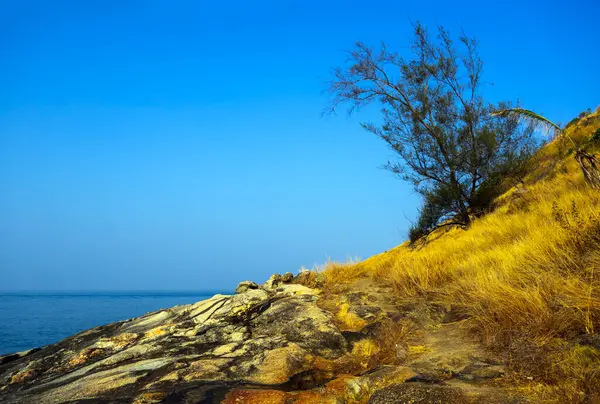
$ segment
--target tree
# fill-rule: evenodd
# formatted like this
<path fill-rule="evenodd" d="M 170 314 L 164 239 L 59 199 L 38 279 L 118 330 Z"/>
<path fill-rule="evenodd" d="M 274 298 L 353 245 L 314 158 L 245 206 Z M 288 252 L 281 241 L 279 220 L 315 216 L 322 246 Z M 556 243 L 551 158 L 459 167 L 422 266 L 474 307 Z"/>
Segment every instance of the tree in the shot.
<path fill-rule="evenodd" d="M 492 111 L 510 108 L 510 103 L 501 103 L 495 106 L 484 103 L 481 93 L 483 64 L 477 50 L 477 40 L 463 35 L 459 38 L 460 53 L 445 28 L 439 26 L 436 41 L 431 39 L 425 27 L 418 22 L 414 27 L 414 38 L 411 43 L 412 59 L 407 61 L 397 53 L 389 50 L 384 43 L 377 51 L 360 42 L 349 54 L 348 65 L 335 68 L 328 89 L 332 95 L 332 103 L 327 112 L 333 113 L 341 104 L 347 104 L 349 114 L 372 102 L 381 108 L 381 123 L 362 123 L 363 128 L 383 139 L 400 158 L 394 162 L 388 162 L 385 168 L 412 183 L 425 200 L 420 220 L 423 235 L 441 225 L 453 224 L 468 227 L 473 217 L 487 208 L 504 180 L 517 174 L 536 146 L 531 130 L 521 127 L 513 120 L 499 119 L 490 115 Z"/>
<path fill-rule="evenodd" d="M 515 121 L 526 122 L 532 128 L 539 128 L 544 129 L 547 133 L 554 132 L 554 136 L 560 136 L 569 140 L 572 145 L 575 152 L 575 157 L 582 171 L 585 181 L 593 188 L 600 189 L 600 162 L 596 156 L 588 152 L 573 140 L 573 139 L 565 130 L 571 123 L 562 128 L 558 125 L 546 118 L 530 110 L 519 108 L 510 108 L 508 109 L 502 109 L 492 113 L 493 116 L 497 116 L 511 118 Z M 592 111 L 589 110 L 580 114 L 578 120 L 584 117 Z"/>

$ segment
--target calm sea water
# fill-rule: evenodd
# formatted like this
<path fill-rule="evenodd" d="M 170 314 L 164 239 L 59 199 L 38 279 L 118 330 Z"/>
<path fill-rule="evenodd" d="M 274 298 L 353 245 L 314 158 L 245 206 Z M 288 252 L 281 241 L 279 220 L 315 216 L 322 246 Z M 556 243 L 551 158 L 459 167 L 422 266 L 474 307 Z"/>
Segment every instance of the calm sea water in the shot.
<path fill-rule="evenodd" d="M 182 304 L 194 303 L 211 297 L 215 292 L 157 293 L 135 293 L 20 293 L 0 294 L 0 355 L 24 350 L 57 342 L 73 334 L 93 327 L 142 315 L 149 312 Z"/>

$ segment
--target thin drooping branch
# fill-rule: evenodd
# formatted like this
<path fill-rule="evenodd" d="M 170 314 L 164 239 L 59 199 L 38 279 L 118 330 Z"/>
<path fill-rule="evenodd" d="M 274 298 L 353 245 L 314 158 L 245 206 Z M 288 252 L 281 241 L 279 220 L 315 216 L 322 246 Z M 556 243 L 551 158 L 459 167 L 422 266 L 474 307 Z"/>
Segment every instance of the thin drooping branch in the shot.
<path fill-rule="evenodd" d="M 547 133 L 554 132 L 556 136 L 562 136 L 567 138 L 571 143 L 575 150 L 575 157 L 583 173 L 585 181 L 593 188 L 600 189 L 600 162 L 594 155 L 585 151 L 578 146 L 570 135 L 566 132 L 565 128 L 562 128 L 548 119 L 530 110 L 519 108 L 497 110 L 490 115 L 497 116 L 513 119 L 520 122 L 524 122 L 528 124 L 532 127 L 541 128 L 545 129 Z"/>
<path fill-rule="evenodd" d="M 519 108 L 510 108 L 496 111 L 491 114 L 492 116 L 496 116 L 516 119 L 520 122 L 528 124 L 535 128 L 544 130 L 548 134 L 553 133 L 558 136 L 563 132 L 562 128 L 548 119 L 530 110 Z"/>

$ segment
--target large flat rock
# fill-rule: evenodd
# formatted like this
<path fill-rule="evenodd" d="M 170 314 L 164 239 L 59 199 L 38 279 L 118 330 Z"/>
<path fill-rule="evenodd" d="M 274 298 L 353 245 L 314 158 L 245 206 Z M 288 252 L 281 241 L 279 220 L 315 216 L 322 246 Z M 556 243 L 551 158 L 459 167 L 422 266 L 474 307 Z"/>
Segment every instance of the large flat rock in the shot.
<path fill-rule="evenodd" d="M 249 288 L 233 296 L 217 295 L 205 301 L 150 313 L 141 317 L 91 329 L 41 349 L 0 358 L 0 402 L 45 404 L 69 402 L 139 402 L 182 401 L 189 396 L 198 401 L 206 400 L 231 386 L 246 385 L 282 385 L 298 373 L 309 370 L 317 356 L 332 360 L 347 353 L 347 342 L 334 323 L 332 314 L 316 306 L 318 291 L 299 285 L 284 285 L 272 289 Z"/>

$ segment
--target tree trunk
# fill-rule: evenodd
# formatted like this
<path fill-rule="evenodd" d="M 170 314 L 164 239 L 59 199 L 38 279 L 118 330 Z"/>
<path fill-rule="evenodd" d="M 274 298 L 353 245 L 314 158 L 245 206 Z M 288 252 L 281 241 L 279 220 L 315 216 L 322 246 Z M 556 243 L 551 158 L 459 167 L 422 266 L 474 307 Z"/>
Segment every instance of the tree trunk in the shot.
<path fill-rule="evenodd" d="M 591 187 L 596 189 L 600 189 L 600 161 L 593 155 L 586 152 L 582 150 L 577 150 L 575 157 L 579 164 L 582 170 L 584 177 L 586 181 Z"/>

